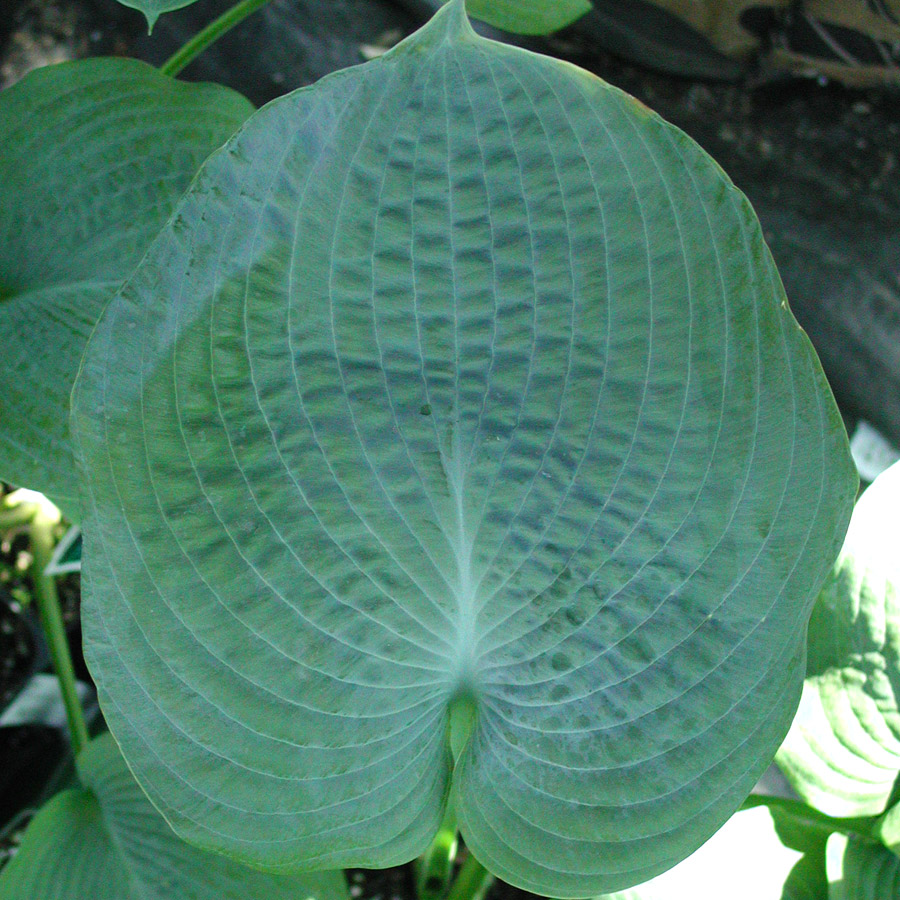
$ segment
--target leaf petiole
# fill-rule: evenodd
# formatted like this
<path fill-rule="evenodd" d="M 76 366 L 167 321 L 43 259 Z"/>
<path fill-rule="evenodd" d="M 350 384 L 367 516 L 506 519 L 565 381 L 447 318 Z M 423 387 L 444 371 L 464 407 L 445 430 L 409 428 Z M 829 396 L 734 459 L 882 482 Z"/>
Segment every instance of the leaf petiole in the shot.
<path fill-rule="evenodd" d="M 210 23 L 170 57 L 160 66 L 159 71 L 168 76 L 175 77 L 200 54 L 225 34 L 270 0 L 242 0 Z"/>
<path fill-rule="evenodd" d="M 455 813 L 452 802 L 448 802 L 446 811 L 440 828 L 426 851 L 418 860 L 416 884 L 418 900 L 439 900 L 444 897 L 449 886 L 458 845 L 458 832 Z"/>
<path fill-rule="evenodd" d="M 495 878 L 476 858 L 470 851 L 462 867 L 447 896 L 446 900 L 483 900 Z"/>
<path fill-rule="evenodd" d="M 874 828 L 876 819 L 872 818 L 838 818 L 827 815 L 799 800 L 760 794 L 751 794 L 739 808 L 744 810 L 761 806 L 780 811 L 813 827 L 828 833 L 836 832 L 871 842 L 878 842 Z"/>
<path fill-rule="evenodd" d="M 78 693 L 74 668 L 63 621 L 55 579 L 45 573 L 45 569 L 50 563 L 54 546 L 53 527 L 57 524 L 59 513 L 47 505 L 35 504 L 29 524 L 34 573 L 33 580 L 34 599 L 60 687 L 68 724 L 73 755 L 77 757 L 90 738 Z"/>

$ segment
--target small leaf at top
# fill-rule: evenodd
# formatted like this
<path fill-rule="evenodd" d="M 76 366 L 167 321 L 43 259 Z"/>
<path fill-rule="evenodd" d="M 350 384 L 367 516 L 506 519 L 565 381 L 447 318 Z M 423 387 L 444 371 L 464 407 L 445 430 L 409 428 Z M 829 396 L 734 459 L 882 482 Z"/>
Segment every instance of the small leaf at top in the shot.
<path fill-rule="evenodd" d="M 466 8 L 470 15 L 495 27 L 514 33 L 526 35 L 545 35 L 559 30 L 573 23 L 590 11 L 592 7 L 589 0 L 466 0 Z"/>
<path fill-rule="evenodd" d="M 73 423 L 87 481 L 84 564 L 86 648 L 108 720 L 139 780 L 179 834 L 266 867 L 388 866 L 421 854 L 437 831 L 449 796 L 468 847 L 497 876 L 539 893 L 580 898 L 646 881 L 691 853 L 737 809 L 783 738 L 799 698 L 808 610 L 842 543 L 857 483 L 842 423 L 809 342 L 790 314 L 777 273 L 748 202 L 697 144 L 620 91 L 567 64 L 479 38 L 455 0 L 422 30 L 379 59 L 272 102 L 208 162 L 135 273 L 108 307 L 90 343 L 74 397 Z"/>
<path fill-rule="evenodd" d="M 125 59 L 93 59 L 41 68 L 0 94 L 0 331 L 4 335 L 0 360 L 0 479 L 43 492 L 77 519 L 77 482 L 68 434 L 69 396 L 87 339 L 103 307 L 146 250 L 203 160 L 232 134 L 253 109 L 241 95 L 219 86 L 184 84 L 162 75 L 146 64 Z"/>
<path fill-rule="evenodd" d="M 160 15 L 191 5 L 198 0 L 117 0 L 123 5 L 137 10 L 143 13 L 147 21 L 148 29 L 148 34 L 152 33 L 154 26 Z"/>
<path fill-rule="evenodd" d="M 181 841 L 150 803 L 127 768 L 113 739 L 108 733 L 92 741 L 78 757 L 78 771 L 83 786 L 58 793 L 32 820 L 13 859 L 0 873 L 0 897 L 4 900 L 349 900 L 344 877 L 341 872 L 321 872 L 302 875 L 272 875 L 247 868 L 224 857 L 199 850 Z"/>
<path fill-rule="evenodd" d="M 808 802 L 832 816 L 873 816 L 885 811 L 900 773 L 900 514 L 900 464 L 895 464 L 876 479 L 857 503 L 842 552 L 817 601 L 810 621 L 808 675 L 797 717 L 776 759 L 796 791 Z"/>

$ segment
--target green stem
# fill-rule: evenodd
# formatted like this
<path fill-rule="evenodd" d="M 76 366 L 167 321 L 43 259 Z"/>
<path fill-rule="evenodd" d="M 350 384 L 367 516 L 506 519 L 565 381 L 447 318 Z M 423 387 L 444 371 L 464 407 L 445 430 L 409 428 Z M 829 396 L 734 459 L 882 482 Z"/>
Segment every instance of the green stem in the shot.
<path fill-rule="evenodd" d="M 452 802 L 448 801 L 447 808 L 440 828 L 425 853 L 419 858 L 417 870 L 417 891 L 419 900 L 439 900 L 444 897 L 449 885 L 458 844 L 458 831 L 455 813 Z"/>
<path fill-rule="evenodd" d="M 493 883 L 494 878 L 478 861 L 470 851 L 463 865 L 447 896 L 446 900 L 482 900 Z"/>
<path fill-rule="evenodd" d="M 30 526 L 31 547 L 34 559 L 34 598 L 38 608 L 39 616 L 59 683 L 68 722 L 72 751 L 76 757 L 88 741 L 88 730 L 77 691 L 74 669 L 61 612 L 58 595 L 54 578 L 45 574 L 45 570 L 51 559 L 54 545 L 53 534 L 53 521 L 39 508 L 35 513 Z"/>
<path fill-rule="evenodd" d="M 173 77 L 177 75 L 201 53 L 230 30 L 270 0 L 242 0 L 207 26 L 164 62 L 160 68 L 160 72 Z"/>
<path fill-rule="evenodd" d="M 764 805 L 772 809 L 780 810 L 788 815 L 822 831 L 835 832 L 869 841 L 877 841 L 874 830 L 875 818 L 838 818 L 827 815 L 799 800 L 767 795 L 751 794 L 742 804 L 741 809 L 748 809 Z"/>
<path fill-rule="evenodd" d="M 32 505 L 28 504 L 22 504 L 7 508 L 0 508 L 0 531 L 6 531 L 21 527 L 30 525 L 34 517 L 34 509 Z"/>

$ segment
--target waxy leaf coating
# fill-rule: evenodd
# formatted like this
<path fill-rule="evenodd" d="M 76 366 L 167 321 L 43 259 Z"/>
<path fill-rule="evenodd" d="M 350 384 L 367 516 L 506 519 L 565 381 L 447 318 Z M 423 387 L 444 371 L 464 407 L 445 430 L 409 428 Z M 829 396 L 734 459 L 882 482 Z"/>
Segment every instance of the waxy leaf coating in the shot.
<path fill-rule="evenodd" d="M 78 769 L 82 785 L 57 794 L 33 819 L 16 854 L 0 874 L 0 896 L 5 900 L 349 900 L 344 877 L 341 872 L 323 872 L 289 876 L 261 873 L 214 854 L 200 851 L 178 838 L 148 800 L 129 771 L 112 737 L 108 733 L 92 741 L 78 757 Z"/>
<path fill-rule="evenodd" d="M 425 850 L 450 798 L 469 849 L 500 878 L 540 893 L 581 897 L 646 881 L 692 852 L 734 812 L 784 737 L 800 694 L 808 609 L 842 542 L 856 483 L 843 428 L 813 351 L 792 317 L 752 209 L 721 171 L 691 140 L 621 92 L 570 65 L 480 39 L 454 0 L 429 25 L 379 60 L 335 75 L 265 106 L 206 166 L 133 277 L 108 308 L 91 342 L 75 393 L 73 421 L 88 482 L 85 560 L 87 650 L 108 720 L 139 780 L 175 828 L 190 840 L 266 867 L 396 864 Z M 472 708 L 471 732 L 454 767 L 448 737 L 451 709 Z"/>
<path fill-rule="evenodd" d="M 0 361 L 0 478 L 47 494 L 71 516 L 77 516 L 77 480 L 68 431 L 69 398 L 85 344 L 101 311 L 134 268 L 204 160 L 231 135 L 254 109 L 247 99 L 221 86 L 182 84 L 133 59 L 94 59 L 40 68 L 0 94 L 0 326 L 4 343 Z"/>

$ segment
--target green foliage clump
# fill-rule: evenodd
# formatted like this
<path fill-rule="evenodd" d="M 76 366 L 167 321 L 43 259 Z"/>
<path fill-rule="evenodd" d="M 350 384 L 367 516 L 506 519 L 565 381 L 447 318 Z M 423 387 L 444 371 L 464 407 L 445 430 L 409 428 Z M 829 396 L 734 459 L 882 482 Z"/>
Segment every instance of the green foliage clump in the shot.
<path fill-rule="evenodd" d="M 752 208 L 719 167 L 688 137 L 615 88 L 572 66 L 479 38 L 459 0 L 379 60 L 335 74 L 253 112 L 241 97 L 218 87 L 185 85 L 130 60 L 95 60 L 37 73 L 0 97 L 0 173 L 11 187 L 0 200 L 0 319 L 13 335 L 0 416 L 0 477 L 44 491 L 82 521 L 85 651 L 111 732 L 80 751 L 80 786 L 57 797 L 34 821 L 16 861 L 0 877 L 0 898 L 119 896 L 345 896 L 341 874 L 289 874 L 424 860 L 423 897 L 441 897 L 460 832 L 471 861 L 449 896 L 466 900 L 485 888 L 485 872 L 549 897 L 725 897 L 749 843 L 773 860 L 743 877 L 759 899 L 865 896 L 894 878 L 895 814 L 893 599 L 897 579 L 867 556 L 870 509 L 897 509 L 890 475 L 866 493 L 835 571 L 858 484 L 840 417 L 810 343 L 794 321 Z M 769 799 L 736 813 L 781 745 L 779 759 L 804 802 Z M 144 854 L 173 862 L 164 876 Z M 801 714 L 782 747 L 802 692 Z M 512 7 L 493 5 L 495 25 Z"/>

